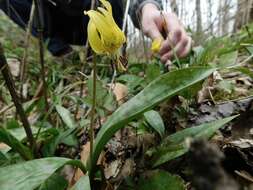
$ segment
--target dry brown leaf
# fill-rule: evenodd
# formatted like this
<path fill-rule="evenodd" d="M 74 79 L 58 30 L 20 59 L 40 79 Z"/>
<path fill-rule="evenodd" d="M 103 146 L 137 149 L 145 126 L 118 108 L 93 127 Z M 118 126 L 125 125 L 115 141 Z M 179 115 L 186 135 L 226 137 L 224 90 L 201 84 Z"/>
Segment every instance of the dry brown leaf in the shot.
<path fill-rule="evenodd" d="M 90 142 L 87 142 L 86 144 L 82 146 L 82 150 L 80 154 L 81 156 L 81 160 L 83 164 L 84 162 L 85 166 L 89 157 L 90 151 Z M 78 168 L 75 173 L 74 177 L 74 181 L 76 182 L 84 175 L 82 171 Z"/>
<path fill-rule="evenodd" d="M 86 144 L 82 146 L 82 150 L 80 154 L 81 156 L 81 158 L 82 164 L 83 162 L 85 166 L 89 158 L 90 152 L 90 142 L 87 142 Z M 74 177 L 72 181 L 72 185 L 76 183 L 74 182 L 76 182 L 83 176 L 85 175 L 83 173 L 79 168 L 77 169 L 76 170 Z M 102 163 L 102 160 L 104 156 L 104 152 L 103 151 L 100 155 L 100 156 L 97 163 L 98 165 Z"/>
<path fill-rule="evenodd" d="M 120 171 L 116 178 L 112 179 L 111 182 L 117 182 L 119 183 L 124 179 L 130 176 L 132 176 L 132 173 L 133 175 L 136 169 L 136 165 L 133 159 L 127 159 L 124 164 L 120 170 Z"/>
<path fill-rule="evenodd" d="M 249 139 L 244 139 L 240 138 L 239 140 L 235 140 L 228 143 L 231 144 L 233 146 L 243 149 L 252 148 L 253 146 L 253 140 Z"/>
<path fill-rule="evenodd" d="M 120 171 L 120 169 L 122 165 L 122 161 L 119 159 L 117 160 L 115 160 L 110 163 L 106 169 L 105 167 L 104 174 L 106 179 L 115 178 L 118 174 Z"/>
<path fill-rule="evenodd" d="M 20 73 L 20 61 L 18 59 L 12 58 L 8 58 L 7 61 L 11 74 L 15 77 L 18 77 Z"/>
<path fill-rule="evenodd" d="M 239 97 L 242 96 L 248 96 L 249 91 L 248 90 L 248 89 L 237 87 L 233 90 L 235 91 L 235 95 Z"/>
<path fill-rule="evenodd" d="M 113 89 L 113 93 L 115 94 L 117 102 L 120 104 L 124 103 L 125 102 L 125 98 L 126 98 L 128 94 L 128 90 L 127 86 L 124 85 L 120 83 L 114 83 L 112 89 Z"/>

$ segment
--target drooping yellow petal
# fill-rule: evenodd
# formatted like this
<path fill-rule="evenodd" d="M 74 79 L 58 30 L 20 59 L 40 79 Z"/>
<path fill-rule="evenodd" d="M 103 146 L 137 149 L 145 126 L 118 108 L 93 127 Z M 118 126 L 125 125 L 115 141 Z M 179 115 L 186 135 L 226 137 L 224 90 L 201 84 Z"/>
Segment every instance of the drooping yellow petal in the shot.
<path fill-rule="evenodd" d="M 116 23 L 113 18 L 112 12 L 112 8 L 109 2 L 105 0 L 100 0 L 103 6 L 104 7 L 98 7 L 98 11 L 93 10 L 85 11 L 84 13 L 88 15 L 90 19 L 89 23 L 92 23 L 89 28 L 91 29 L 87 29 L 91 31 L 96 29 L 95 35 L 90 33 L 92 32 L 88 32 L 88 37 L 90 43 L 90 41 L 94 44 L 90 46 L 93 47 L 91 48 L 95 47 L 94 51 L 100 54 L 102 52 L 110 54 L 114 54 L 122 45 L 126 40 L 124 33 L 121 30 Z M 101 42 L 101 46 L 99 48 L 97 42 Z"/>
<path fill-rule="evenodd" d="M 98 32 L 96 28 L 96 27 L 93 22 L 89 22 L 88 25 L 88 29 L 87 27 L 88 33 L 89 39 L 88 37 L 89 43 L 91 47 L 97 54 L 101 54 L 105 53 L 105 49 L 101 40 Z"/>
<path fill-rule="evenodd" d="M 108 1 L 104 0 L 100 0 L 100 1 L 102 4 L 107 10 L 111 15 L 112 13 L 112 9 L 111 5 Z"/>
<path fill-rule="evenodd" d="M 96 28 L 100 34 L 102 38 L 110 38 L 112 35 L 112 31 L 110 27 L 110 23 L 108 23 L 104 16 L 100 12 L 92 10 L 88 11 L 85 13 L 90 17 L 90 21 L 88 22 L 93 22 L 96 27 Z"/>
<path fill-rule="evenodd" d="M 161 44 L 163 40 L 162 38 L 156 38 L 152 43 L 151 49 L 153 53 L 158 53 L 160 51 L 161 45 Z"/>

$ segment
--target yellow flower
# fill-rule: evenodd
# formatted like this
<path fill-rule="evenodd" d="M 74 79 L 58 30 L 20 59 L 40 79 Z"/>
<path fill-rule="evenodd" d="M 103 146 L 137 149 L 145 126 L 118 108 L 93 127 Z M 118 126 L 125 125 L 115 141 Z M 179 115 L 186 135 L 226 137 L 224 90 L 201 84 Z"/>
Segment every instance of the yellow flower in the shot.
<path fill-rule="evenodd" d="M 90 20 L 88 24 L 88 40 L 92 49 L 98 54 L 113 54 L 117 52 L 117 51 L 122 45 L 126 40 L 124 33 L 123 33 L 117 25 L 113 18 L 111 5 L 108 1 L 104 0 L 99 1 L 103 4 L 104 8 L 100 7 L 98 7 L 98 11 L 93 10 L 85 11 L 84 14 L 87 14 L 90 18 Z"/>
<path fill-rule="evenodd" d="M 153 53 L 158 53 L 160 51 L 161 45 L 163 41 L 163 39 L 161 38 L 157 38 L 152 42 L 151 49 Z"/>

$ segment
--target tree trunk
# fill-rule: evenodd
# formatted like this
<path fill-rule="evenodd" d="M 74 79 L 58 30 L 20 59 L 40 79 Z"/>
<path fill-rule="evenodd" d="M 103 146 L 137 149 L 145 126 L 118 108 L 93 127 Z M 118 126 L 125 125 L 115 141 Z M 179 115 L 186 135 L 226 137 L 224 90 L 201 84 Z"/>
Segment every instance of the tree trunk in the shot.
<path fill-rule="evenodd" d="M 229 10 L 230 6 L 229 8 L 229 0 L 224 0 L 223 2 L 224 4 L 222 6 L 222 13 L 219 14 L 222 14 L 222 35 L 224 35 L 228 33 L 229 32 L 228 28 L 229 30 L 229 16 L 230 18 Z"/>
<path fill-rule="evenodd" d="M 234 31 L 236 31 L 240 29 L 245 25 L 253 21 L 253 0 L 237 0 L 237 12 L 235 20 L 234 29 Z"/>
<path fill-rule="evenodd" d="M 201 6 L 200 2 L 201 4 L 200 0 L 196 0 L 196 11 L 197 21 L 196 19 L 197 23 L 197 30 L 196 31 L 198 35 L 202 33 L 202 17 L 201 10 Z"/>
<path fill-rule="evenodd" d="M 212 21 L 213 14 L 212 9 L 213 11 L 213 4 L 212 0 L 208 0 L 208 11 L 209 11 L 207 15 L 207 19 L 209 28 L 208 28 L 210 32 L 211 35 L 213 35 L 213 27 L 214 29 L 213 24 L 213 19 Z"/>
<path fill-rule="evenodd" d="M 179 14 L 179 9 L 178 8 L 177 1 L 175 0 L 171 0 L 171 8 L 173 12 L 177 15 Z"/>

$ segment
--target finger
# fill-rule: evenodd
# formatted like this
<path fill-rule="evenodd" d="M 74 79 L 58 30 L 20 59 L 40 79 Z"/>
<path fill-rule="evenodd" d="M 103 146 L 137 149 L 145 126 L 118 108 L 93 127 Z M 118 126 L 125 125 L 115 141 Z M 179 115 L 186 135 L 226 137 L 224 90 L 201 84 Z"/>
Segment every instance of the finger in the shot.
<path fill-rule="evenodd" d="M 167 39 L 164 41 L 163 42 L 161 46 L 161 48 L 159 52 L 160 56 L 161 56 L 166 53 L 170 51 L 172 49 L 172 45 L 170 43 L 168 39 Z"/>
<path fill-rule="evenodd" d="M 181 29 L 177 29 L 177 30 L 171 32 L 173 33 L 170 33 L 168 37 L 164 42 L 162 45 L 160 52 L 160 55 L 162 55 L 167 52 L 169 51 L 179 43 L 182 37 L 183 32 L 182 31 Z"/>
<path fill-rule="evenodd" d="M 172 59 L 175 55 L 179 57 L 181 57 L 181 55 L 185 55 L 186 54 L 187 56 L 187 49 L 189 49 L 188 44 L 190 44 L 189 41 L 190 41 L 189 37 L 185 37 L 187 38 L 182 39 L 176 46 L 174 49 L 172 49 L 166 53 L 162 55 L 161 56 L 161 60 L 162 62 L 166 62 L 168 59 Z"/>
<path fill-rule="evenodd" d="M 165 63 L 173 57 L 173 53 L 174 52 L 170 51 L 169 52 L 161 56 L 160 59 L 162 63 Z"/>
<path fill-rule="evenodd" d="M 178 45 L 176 44 L 180 42 L 183 34 L 183 32 L 181 28 L 179 28 L 174 30 L 169 34 L 168 38 L 169 36 L 169 39 L 173 46 L 174 46 Z"/>
<path fill-rule="evenodd" d="M 192 41 L 190 37 L 187 38 L 189 38 L 188 41 L 187 45 L 183 48 L 185 49 L 181 51 L 183 52 L 180 52 L 179 57 L 183 58 L 187 56 L 191 49 L 192 45 Z"/>
<path fill-rule="evenodd" d="M 186 37 L 182 39 L 177 45 L 174 50 L 175 54 L 179 57 L 181 57 L 181 55 L 184 51 L 189 41 L 189 39 L 190 38 Z"/>
<path fill-rule="evenodd" d="M 163 38 L 157 26 L 153 23 L 152 25 L 151 23 L 149 27 L 148 27 L 143 31 L 144 33 L 145 34 L 153 40 L 157 39 L 161 39 Z"/>

